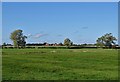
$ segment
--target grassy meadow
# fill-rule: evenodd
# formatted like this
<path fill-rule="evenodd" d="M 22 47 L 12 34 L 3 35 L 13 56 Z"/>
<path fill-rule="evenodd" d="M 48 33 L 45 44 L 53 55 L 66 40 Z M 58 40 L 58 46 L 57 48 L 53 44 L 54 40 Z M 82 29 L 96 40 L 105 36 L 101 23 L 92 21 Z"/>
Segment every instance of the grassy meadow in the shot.
<path fill-rule="evenodd" d="M 3 49 L 2 52 L 2 61 L 3 65 L 2 69 L 3 69 L 2 79 L 5 80 L 117 80 L 118 76 L 118 51 L 115 49 Z"/>

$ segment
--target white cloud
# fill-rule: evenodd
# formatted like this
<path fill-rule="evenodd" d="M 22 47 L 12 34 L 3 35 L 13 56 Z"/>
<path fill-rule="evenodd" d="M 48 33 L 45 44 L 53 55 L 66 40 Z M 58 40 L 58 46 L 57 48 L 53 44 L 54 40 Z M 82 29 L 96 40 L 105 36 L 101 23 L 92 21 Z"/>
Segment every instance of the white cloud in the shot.
<path fill-rule="evenodd" d="M 32 37 L 32 34 L 28 34 L 27 36 L 28 38 Z"/>
<path fill-rule="evenodd" d="M 33 36 L 35 38 L 39 38 L 47 35 L 49 34 L 41 34 L 39 33 Z"/>
<path fill-rule="evenodd" d="M 28 39 L 29 38 L 39 38 L 47 35 L 49 34 L 44 34 L 38 33 L 34 35 L 32 34 L 28 34 L 26 35 Z"/>

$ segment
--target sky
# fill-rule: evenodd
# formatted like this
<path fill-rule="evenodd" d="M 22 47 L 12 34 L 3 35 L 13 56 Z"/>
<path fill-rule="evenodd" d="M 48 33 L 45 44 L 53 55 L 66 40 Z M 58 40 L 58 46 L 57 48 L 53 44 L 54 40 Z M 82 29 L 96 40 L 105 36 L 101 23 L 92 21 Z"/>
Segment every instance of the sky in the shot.
<path fill-rule="evenodd" d="M 3 2 L 118 2 L 120 0 L 0 0 Z"/>
<path fill-rule="evenodd" d="M 72 42 L 76 44 L 91 43 L 95 43 L 97 38 L 98 38 L 107 33 L 111 33 L 114 35 L 112 36 L 118 37 L 118 3 L 116 2 L 3 2 L 2 5 L 2 31 L 2 42 L 11 43 L 13 42 L 10 39 L 10 34 L 15 30 L 19 29 L 23 30 L 23 34 L 27 36 L 28 36 L 27 40 L 27 43 L 41 43 L 45 42 L 52 43 L 58 43 L 63 42 L 65 38 L 69 38 Z"/>
<path fill-rule="evenodd" d="M 1 13 L 2 9 L 2 3 L 0 1 L 0 44 L 2 44 L 2 11 Z"/>

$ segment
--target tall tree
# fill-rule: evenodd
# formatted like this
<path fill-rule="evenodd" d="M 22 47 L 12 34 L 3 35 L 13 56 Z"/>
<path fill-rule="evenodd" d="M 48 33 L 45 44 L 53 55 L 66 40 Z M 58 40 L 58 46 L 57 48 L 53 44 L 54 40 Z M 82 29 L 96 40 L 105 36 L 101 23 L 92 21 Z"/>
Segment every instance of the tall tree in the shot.
<path fill-rule="evenodd" d="M 10 38 L 13 42 L 15 47 L 20 47 L 18 46 L 25 47 L 26 41 L 24 40 L 28 37 L 26 36 L 24 36 L 22 32 L 23 32 L 23 31 L 19 29 L 14 31 L 13 31 L 10 36 Z"/>
<path fill-rule="evenodd" d="M 7 44 L 4 42 L 2 46 L 6 46 Z"/>
<path fill-rule="evenodd" d="M 68 38 L 67 37 L 64 41 L 64 45 L 68 47 L 69 47 L 74 43 Z"/>
<path fill-rule="evenodd" d="M 113 46 L 111 45 L 115 45 L 115 42 L 113 41 L 117 41 L 116 37 L 113 36 L 112 33 L 106 33 L 106 34 L 96 40 L 98 46 L 106 46 L 110 48 Z"/>

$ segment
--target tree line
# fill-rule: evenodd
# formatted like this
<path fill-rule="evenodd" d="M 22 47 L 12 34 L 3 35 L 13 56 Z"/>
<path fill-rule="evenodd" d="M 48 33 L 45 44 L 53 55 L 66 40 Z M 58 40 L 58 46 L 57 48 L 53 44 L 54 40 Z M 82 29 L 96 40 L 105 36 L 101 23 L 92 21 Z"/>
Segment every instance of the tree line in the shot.
<path fill-rule="evenodd" d="M 20 47 L 24 48 L 26 46 L 26 42 L 27 36 L 23 35 L 23 30 L 19 29 L 14 31 L 10 34 L 10 39 L 13 41 L 14 47 Z M 109 48 L 113 48 L 111 47 L 116 45 L 115 41 L 117 41 L 117 38 L 112 35 L 112 33 L 107 33 L 97 39 L 96 42 L 96 46 L 103 47 L 104 46 Z M 74 45 L 72 41 L 68 38 L 67 37 L 64 41 L 63 45 L 69 47 L 73 45 Z"/>

